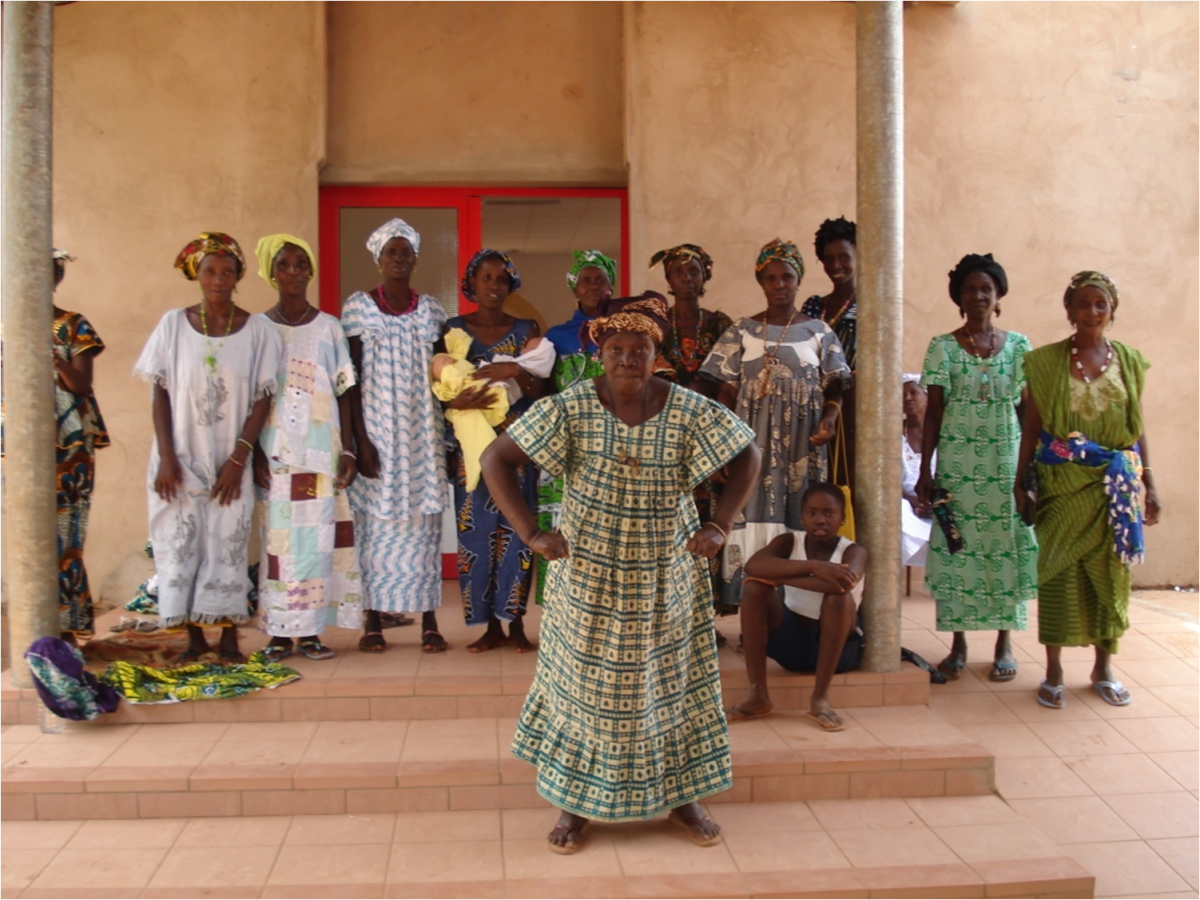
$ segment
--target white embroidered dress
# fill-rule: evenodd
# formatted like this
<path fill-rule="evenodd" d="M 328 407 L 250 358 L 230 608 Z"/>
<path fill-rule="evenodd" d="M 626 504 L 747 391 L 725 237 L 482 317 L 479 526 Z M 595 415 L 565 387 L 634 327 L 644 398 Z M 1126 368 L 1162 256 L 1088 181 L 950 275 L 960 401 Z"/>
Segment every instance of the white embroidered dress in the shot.
<path fill-rule="evenodd" d="M 247 595 L 251 586 L 247 572 L 247 549 L 254 499 L 251 464 L 244 467 L 240 497 L 223 507 L 209 497 L 221 469 L 236 449 L 238 437 L 255 402 L 274 393 L 281 344 L 274 328 L 261 317 L 252 316 L 240 330 L 225 337 L 205 336 L 192 327 L 183 308 L 166 313 L 152 334 L 135 366 L 135 374 L 164 388 L 170 396 L 174 448 L 182 469 L 182 483 L 174 501 L 163 501 L 153 488 L 160 461 L 158 442 L 153 442 L 147 481 L 151 539 L 158 576 L 160 621 L 164 627 L 193 624 L 243 623 L 249 620 Z M 210 357 L 215 361 L 211 371 L 206 360 Z"/>

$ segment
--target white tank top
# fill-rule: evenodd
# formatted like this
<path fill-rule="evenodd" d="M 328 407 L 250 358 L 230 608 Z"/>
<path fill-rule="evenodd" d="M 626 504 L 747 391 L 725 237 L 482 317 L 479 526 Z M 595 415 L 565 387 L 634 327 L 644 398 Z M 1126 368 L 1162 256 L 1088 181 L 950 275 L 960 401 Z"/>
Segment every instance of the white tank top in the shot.
<path fill-rule="evenodd" d="M 784 585 L 784 601 L 787 608 L 799 615 L 819 620 L 824 595 L 818 592 Z M 805 534 L 801 532 L 793 532 L 793 547 L 789 559 L 794 560 L 807 560 L 805 545 Z M 841 563 L 845 550 L 855 543 L 842 535 L 829 561 L 833 563 Z M 856 607 L 860 606 L 865 578 L 865 574 L 856 585 L 852 592 Z"/>

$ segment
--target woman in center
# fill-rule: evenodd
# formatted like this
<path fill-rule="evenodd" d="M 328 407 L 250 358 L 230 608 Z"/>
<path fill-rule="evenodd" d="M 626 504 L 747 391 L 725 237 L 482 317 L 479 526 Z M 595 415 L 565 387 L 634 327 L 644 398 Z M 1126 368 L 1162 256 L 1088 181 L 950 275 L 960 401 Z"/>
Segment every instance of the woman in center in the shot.
<path fill-rule="evenodd" d="M 522 712 L 512 747 L 516 756 L 537 766 L 537 791 L 563 812 L 547 839 L 553 852 L 572 853 L 579 849 L 589 819 L 616 822 L 648 819 L 669 810 L 671 820 L 704 847 L 720 841 L 720 830 L 697 803 L 732 786 L 731 763 L 714 637 L 711 583 L 704 560 L 716 555 L 755 484 L 760 459 L 752 431 L 729 410 L 698 394 L 651 376 L 667 327 L 665 298 L 648 294 L 601 302 L 600 315 L 586 326 L 601 355 L 605 373 L 538 402 L 483 453 L 483 472 L 493 497 L 529 547 L 551 560 L 536 676 Z M 531 461 L 565 479 L 560 531 L 542 531 L 517 485 L 517 470 Z M 691 490 L 726 463 L 730 473 L 719 514 L 701 528 Z"/>

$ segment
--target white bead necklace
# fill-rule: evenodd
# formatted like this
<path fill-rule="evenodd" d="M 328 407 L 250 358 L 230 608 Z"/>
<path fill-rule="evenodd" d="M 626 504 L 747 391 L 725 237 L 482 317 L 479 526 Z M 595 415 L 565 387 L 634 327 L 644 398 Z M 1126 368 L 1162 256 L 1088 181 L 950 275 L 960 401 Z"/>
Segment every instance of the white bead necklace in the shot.
<path fill-rule="evenodd" d="M 1093 380 L 1085 373 L 1082 361 L 1079 359 L 1077 343 L 1075 333 L 1071 337 L 1071 353 L 1074 364 L 1085 384 L 1090 384 Z M 1102 377 L 1109 367 L 1113 358 L 1113 348 L 1111 342 L 1105 339 L 1107 351 L 1105 362 L 1100 368 L 1097 378 Z"/>

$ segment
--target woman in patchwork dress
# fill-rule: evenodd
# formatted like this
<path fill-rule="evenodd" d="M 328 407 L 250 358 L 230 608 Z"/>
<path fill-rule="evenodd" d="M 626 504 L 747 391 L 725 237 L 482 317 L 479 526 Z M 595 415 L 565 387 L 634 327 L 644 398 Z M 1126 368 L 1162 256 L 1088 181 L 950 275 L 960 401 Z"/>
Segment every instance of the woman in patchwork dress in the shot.
<path fill-rule="evenodd" d="M 354 543 L 353 519 L 345 489 L 356 479 L 355 452 L 343 442 L 352 436 L 349 389 L 355 382 L 348 343 L 338 319 L 309 305 L 305 293 L 316 272 L 312 252 L 306 241 L 286 233 L 264 237 L 256 245 L 260 276 L 278 291 L 278 303 L 264 315 L 277 329 L 283 346 L 273 403 L 255 455 L 255 476 L 265 508 L 259 598 L 260 627 L 272 638 L 264 652 L 271 663 L 289 657 L 296 646 L 308 659 L 330 659 L 335 653 L 318 639 L 334 610 L 339 627 L 357 629 L 361 623 L 361 580 Z"/>
<path fill-rule="evenodd" d="M 603 358 L 605 374 L 538 402 L 483 453 L 483 471 L 493 497 L 528 546 L 551 560 L 536 675 L 522 711 L 513 744 L 515 755 L 537 766 L 537 791 L 563 813 L 548 837 L 552 852 L 576 853 L 590 819 L 614 822 L 648 819 L 664 812 L 696 843 L 705 846 L 721 841 L 720 830 L 697 802 L 728 789 L 733 781 L 714 635 L 712 593 L 705 560 L 715 557 L 756 480 L 759 458 L 752 431 L 731 412 L 699 394 L 651 376 L 667 325 L 665 299 L 650 292 L 640 297 L 606 301 L 588 329 Z M 565 479 L 560 530 L 539 530 L 531 504 L 519 487 L 517 471 L 532 461 Z M 730 472 L 720 513 L 701 527 L 691 491 L 698 483 L 725 464 Z"/>

